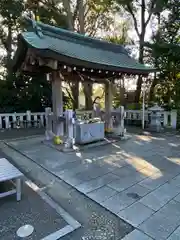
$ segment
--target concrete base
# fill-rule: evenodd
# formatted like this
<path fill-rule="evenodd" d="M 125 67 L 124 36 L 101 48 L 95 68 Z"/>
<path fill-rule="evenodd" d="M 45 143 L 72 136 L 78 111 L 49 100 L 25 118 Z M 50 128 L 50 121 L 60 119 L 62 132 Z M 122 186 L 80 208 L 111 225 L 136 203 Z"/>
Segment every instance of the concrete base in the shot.
<path fill-rule="evenodd" d="M 160 126 L 152 125 L 151 125 L 146 129 L 151 132 L 155 132 L 159 133 L 164 131 L 164 128 Z"/>
<path fill-rule="evenodd" d="M 112 139 L 110 140 L 106 138 L 103 138 L 105 139 L 97 142 L 81 145 L 76 145 L 76 144 L 71 148 L 66 148 L 64 144 L 59 145 L 55 145 L 52 141 L 46 141 L 48 140 L 43 141 L 44 144 L 59 151 L 66 152 L 71 152 L 83 150 L 92 148 L 101 146 L 113 143 L 118 141 L 119 140 Z"/>
<path fill-rule="evenodd" d="M 80 151 L 97 147 L 102 146 L 109 144 L 110 144 L 114 143 L 118 141 L 127 140 L 131 138 L 131 136 L 126 134 L 127 135 L 121 136 L 119 136 L 113 133 L 109 134 L 106 134 L 105 138 L 102 140 L 86 144 L 82 145 L 83 144 L 75 144 L 71 147 L 69 148 L 65 147 L 65 144 L 56 145 L 52 140 L 46 140 L 42 141 L 45 145 L 55 149 L 62 152 L 69 152 Z M 64 141 L 63 142 L 66 140 L 64 138 Z M 63 138 L 61 138 L 62 139 L 63 141 Z"/>

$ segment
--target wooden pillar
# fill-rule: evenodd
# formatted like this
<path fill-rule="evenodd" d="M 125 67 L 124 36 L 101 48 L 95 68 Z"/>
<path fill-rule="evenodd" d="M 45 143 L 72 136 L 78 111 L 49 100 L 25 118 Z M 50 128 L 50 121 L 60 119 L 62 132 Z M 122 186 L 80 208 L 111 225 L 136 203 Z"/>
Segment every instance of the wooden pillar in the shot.
<path fill-rule="evenodd" d="M 105 84 L 105 129 L 108 129 L 109 130 L 113 128 L 111 113 L 112 109 L 112 104 L 113 96 L 112 91 L 113 93 L 112 88 L 112 84 L 113 83 L 109 82 Z"/>
<path fill-rule="evenodd" d="M 64 123 L 59 121 L 58 118 L 58 117 L 63 115 L 63 99 L 62 84 L 62 80 L 58 72 L 53 72 L 52 75 L 52 99 L 53 109 L 54 117 L 53 128 L 53 132 L 54 132 L 56 136 L 63 136 L 64 134 Z"/>

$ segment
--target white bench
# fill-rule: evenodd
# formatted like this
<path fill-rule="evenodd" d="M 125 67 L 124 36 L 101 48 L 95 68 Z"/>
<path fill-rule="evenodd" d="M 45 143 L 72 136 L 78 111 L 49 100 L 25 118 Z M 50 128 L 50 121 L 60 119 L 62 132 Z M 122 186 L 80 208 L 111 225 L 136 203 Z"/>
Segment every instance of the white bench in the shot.
<path fill-rule="evenodd" d="M 9 190 L 10 191 L 0 193 L 0 198 L 5 197 L 9 195 L 16 194 L 16 198 L 18 202 L 19 201 L 21 200 L 21 179 L 23 175 L 18 169 L 11 164 L 8 160 L 4 158 L 0 158 L 0 182 L 3 182 L 10 181 L 15 185 L 15 189 Z"/>

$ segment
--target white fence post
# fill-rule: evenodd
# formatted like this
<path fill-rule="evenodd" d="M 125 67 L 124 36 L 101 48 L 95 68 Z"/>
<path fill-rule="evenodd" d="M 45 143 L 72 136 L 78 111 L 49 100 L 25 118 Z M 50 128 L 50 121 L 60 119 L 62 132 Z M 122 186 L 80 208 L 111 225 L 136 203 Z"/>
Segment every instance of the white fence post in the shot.
<path fill-rule="evenodd" d="M 16 128 L 16 124 L 17 120 L 16 118 L 16 114 L 15 112 L 12 116 L 13 124 L 13 128 Z"/>
<path fill-rule="evenodd" d="M 2 116 L 0 114 L 0 129 L 2 129 Z"/>
<path fill-rule="evenodd" d="M 9 116 L 5 116 L 5 128 L 8 129 L 10 128 L 9 120 Z"/>
<path fill-rule="evenodd" d="M 51 112 L 51 108 L 50 107 L 46 107 L 48 108 L 45 108 L 45 123 L 46 127 L 48 123 L 48 117 Z"/>
<path fill-rule="evenodd" d="M 121 119 L 120 120 L 121 131 L 123 131 L 120 133 L 124 134 L 124 119 L 125 115 L 124 106 L 120 106 Z"/>
<path fill-rule="evenodd" d="M 49 107 L 45 109 L 45 113 L 46 125 L 46 130 L 45 132 L 46 140 L 49 140 L 53 138 L 53 130 L 52 125 L 53 119 L 53 115 L 51 111 L 51 108 Z"/>
<path fill-rule="evenodd" d="M 45 126 L 44 125 L 44 114 L 42 114 L 40 115 L 40 119 L 41 127 Z"/>
<path fill-rule="evenodd" d="M 34 115 L 34 120 L 33 118 L 34 122 L 34 126 L 37 127 L 37 119 L 38 121 L 37 115 Z"/>
<path fill-rule="evenodd" d="M 177 111 L 176 110 L 172 110 L 171 113 L 171 127 L 174 129 L 176 129 L 177 125 Z"/>
<path fill-rule="evenodd" d="M 31 127 L 31 111 L 27 110 L 29 111 L 26 111 L 27 116 L 26 121 L 27 119 L 27 127 Z"/>
<path fill-rule="evenodd" d="M 166 111 L 164 111 L 164 118 L 163 125 L 164 127 L 168 126 L 168 112 Z"/>
<path fill-rule="evenodd" d="M 22 127 L 23 129 L 24 125 L 23 116 L 20 116 L 20 127 Z"/>

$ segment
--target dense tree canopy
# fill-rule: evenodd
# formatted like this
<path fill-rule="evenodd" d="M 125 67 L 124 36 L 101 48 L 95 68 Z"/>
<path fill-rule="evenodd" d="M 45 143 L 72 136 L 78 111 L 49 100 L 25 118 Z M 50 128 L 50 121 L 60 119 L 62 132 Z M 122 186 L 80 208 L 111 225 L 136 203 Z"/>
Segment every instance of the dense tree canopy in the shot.
<path fill-rule="evenodd" d="M 149 102 L 156 101 L 169 107 L 179 107 L 180 91 L 179 81 L 180 77 L 180 4 L 179 0 L 93 0 L 75 0 L 71 1 L 67 0 L 0 0 L 0 61 L 1 65 L 0 72 L 0 112 L 17 111 L 24 111 L 28 109 L 35 111 L 43 110 L 43 107 L 51 105 L 51 86 L 44 75 L 34 77 L 20 76 L 17 77 L 11 70 L 13 54 L 17 43 L 17 35 L 23 28 L 22 14 L 28 14 L 44 22 L 96 37 L 105 38 L 110 41 L 125 45 L 132 45 L 130 49 L 138 49 L 135 53 L 140 62 L 154 65 L 158 70 L 157 74 L 151 77 L 151 86 L 149 94 Z M 71 82 L 65 86 L 64 90 L 65 98 L 73 108 L 78 108 L 79 85 Z M 124 104 L 124 79 L 117 79 L 116 93 L 115 91 L 117 105 Z M 93 100 L 93 89 L 91 85 L 83 83 L 82 88 L 84 92 L 86 101 L 86 107 L 91 109 Z M 140 76 L 137 81 L 135 95 L 135 102 L 140 103 L 142 79 Z M 132 33 L 136 33 L 136 37 L 132 37 Z M 121 27 L 114 27 L 118 25 Z"/>

